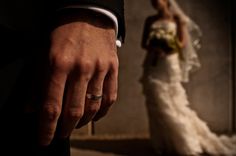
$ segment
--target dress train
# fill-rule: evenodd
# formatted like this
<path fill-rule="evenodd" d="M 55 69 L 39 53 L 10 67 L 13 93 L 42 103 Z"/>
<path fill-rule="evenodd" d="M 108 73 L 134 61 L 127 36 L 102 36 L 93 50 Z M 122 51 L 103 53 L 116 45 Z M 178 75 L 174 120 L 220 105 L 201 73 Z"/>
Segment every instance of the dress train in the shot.
<path fill-rule="evenodd" d="M 196 112 L 189 107 L 189 103 L 185 89 L 182 85 L 181 76 L 181 72 L 178 54 L 175 53 L 164 58 L 158 58 L 156 66 L 149 65 L 144 67 L 144 74 L 142 80 L 149 118 L 150 133 L 153 146 L 156 151 L 165 151 L 168 153 L 177 153 L 181 155 L 198 155 L 204 153 L 212 155 L 225 155 L 229 156 L 236 155 L 236 136 L 228 137 L 224 135 L 220 136 L 217 135 L 210 130 L 206 122 L 199 118 Z"/>

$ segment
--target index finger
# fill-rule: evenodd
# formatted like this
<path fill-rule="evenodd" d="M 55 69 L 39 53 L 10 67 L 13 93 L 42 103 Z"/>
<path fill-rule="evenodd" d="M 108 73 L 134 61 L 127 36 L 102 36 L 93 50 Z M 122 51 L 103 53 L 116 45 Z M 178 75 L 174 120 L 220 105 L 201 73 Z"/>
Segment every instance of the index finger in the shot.
<path fill-rule="evenodd" d="M 56 130 L 58 120 L 61 113 L 63 98 L 66 80 L 68 75 L 59 71 L 53 71 L 50 75 L 47 83 L 45 99 L 43 102 L 41 112 L 40 110 L 39 137 L 39 141 L 40 145 L 46 146 L 50 144 L 54 136 L 54 134 Z"/>

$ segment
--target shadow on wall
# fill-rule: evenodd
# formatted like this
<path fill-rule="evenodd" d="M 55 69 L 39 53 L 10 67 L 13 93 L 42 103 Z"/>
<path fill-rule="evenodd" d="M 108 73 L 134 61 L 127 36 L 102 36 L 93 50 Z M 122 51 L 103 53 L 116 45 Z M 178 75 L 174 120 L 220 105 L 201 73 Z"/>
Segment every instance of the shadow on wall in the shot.
<path fill-rule="evenodd" d="M 128 156 L 155 156 L 155 154 L 150 144 L 148 139 L 127 139 L 111 140 L 91 139 L 87 139 L 85 140 L 71 140 L 71 146 L 72 148 L 76 148 L 84 150 L 92 150 L 107 153 L 111 153 Z"/>

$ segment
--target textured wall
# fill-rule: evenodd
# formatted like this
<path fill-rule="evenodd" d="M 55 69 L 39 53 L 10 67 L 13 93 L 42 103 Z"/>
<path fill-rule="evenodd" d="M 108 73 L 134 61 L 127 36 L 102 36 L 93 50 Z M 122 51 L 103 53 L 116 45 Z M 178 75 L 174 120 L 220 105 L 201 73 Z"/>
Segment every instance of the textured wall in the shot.
<path fill-rule="evenodd" d="M 231 127 L 232 109 L 231 111 L 232 103 L 232 82 L 231 80 L 232 62 L 230 42 L 231 37 L 230 30 L 230 11 L 229 0 L 227 1 L 215 0 L 213 4 L 212 1 L 208 0 L 191 1 L 181 0 L 181 3 L 185 9 L 188 14 L 199 24 L 202 30 L 203 34 L 202 43 L 203 43 L 201 51 L 199 52 L 202 65 L 201 69 L 192 75 L 192 81 L 187 86 L 189 93 L 189 98 L 192 103 L 192 107 L 197 110 L 199 115 L 208 122 L 210 126 L 214 129 L 218 131 L 225 131 Z"/>
<path fill-rule="evenodd" d="M 200 70 L 191 75 L 191 82 L 186 86 L 191 103 L 191 107 L 197 111 L 200 117 L 207 121 L 212 129 L 219 131 L 226 131 L 230 128 L 231 116 L 232 91 L 231 76 L 231 63 L 230 40 L 230 33 L 229 29 L 230 25 L 229 8 L 227 1 L 215 0 L 213 4 L 213 0 L 200 0 L 196 1 L 182 0 L 178 0 L 179 3 L 187 13 L 189 15 L 198 23 L 202 30 L 203 34 L 202 43 L 203 43 L 202 48 L 199 53 L 202 66 Z M 147 0 L 126 0 L 126 10 L 127 32 L 126 44 L 121 48 L 119 53 L 120 61 L 120 69 L 119 100 L 111 110 L 107 117 L 95 124 L 95 134 L 142 134 L 148 132 L 148 122 L 145 105 L 144 97 L 142 94 L 142 88 L 139 82 L 139 79 L 142 73 L 141 65 L 145 55 L 145 51 L 140 48 L 140 43 L 143 26 L 143 23 L 146 17 L 154 13 L 154 11 Z"/>
<path fill-rule="evenodd" d="M 236 79 L 236 63 L 235 59 L 236 55 L 236 28 L 235 30 L 236 26 L 236 1 L 232 0 L 231 0 L 232 8 L 231 6 L 232 10 L 232 18 L 231 16 L 232 25 L 231 29 L 232 35 L 232 43 L 231 45 L 233 50 L 232 53 L 234 55 L 232 55 L 234 59 L 234 64 L 233 75 L 233 79 Z M 236 131 L 236 104 L 232 107 L 234 107 L 234 113 L 233 111 L 234 116 L 233 123 L 234 123 L 233 128 L 234 131 Z M 233 84 L 234 89 L 233 102 L 236 103 L 236 85 L 235 80 Z"/>

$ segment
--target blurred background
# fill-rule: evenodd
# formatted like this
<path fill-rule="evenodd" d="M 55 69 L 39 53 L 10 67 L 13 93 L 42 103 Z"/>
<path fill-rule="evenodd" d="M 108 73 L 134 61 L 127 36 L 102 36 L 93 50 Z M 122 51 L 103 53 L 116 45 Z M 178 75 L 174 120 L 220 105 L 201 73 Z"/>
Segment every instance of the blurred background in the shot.
<path fill-rule="evenodd" d="M 144 22 L 148 16 L 155 14 L 154 10 L 151 6 L 149 0 L 125 0 L 125 6 L 127 33 L 125 44 L 119 50 L 120 65 L 118 101 L 112 108 L 106 117 L 95 123 L 91 123 L 79 130 L 75 130 L 72 136 L 72 154 L 81 156 L 131 155 L 154 155 L 148 140 L 149 134 L 148 125 L 148 121 L 145 103 L 145 98 L 142 93 L 142 87 L 139 80 L 142 75 L 142 64 L 145 57 L 146 51 L 142 50 L 140 45 Z M 200 27 L 203 33 L 202 42 L 202 47 L 199 53 L 200 60 L 202 65 L 201 69 L 193 73 L 189 83 L 185 84 L 191 105 L 191 108 L 197 111 L 198 115 L 208 123 L 211 129 L 218 133 L 229 133 L 235 131 L 236 120 L 235 82 L 235 22 L 236 18 L 233 0 L 176 0 L 183 9 Z"/>

